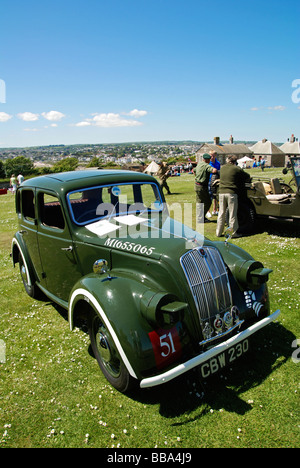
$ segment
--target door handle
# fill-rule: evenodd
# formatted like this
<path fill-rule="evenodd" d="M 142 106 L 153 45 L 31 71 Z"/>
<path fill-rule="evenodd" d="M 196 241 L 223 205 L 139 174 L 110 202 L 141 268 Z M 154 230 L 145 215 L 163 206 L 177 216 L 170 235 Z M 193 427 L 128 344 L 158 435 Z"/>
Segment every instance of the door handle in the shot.
<path fill-rule="evenodd" d="M 27 231 L 25 230 L 21 230 L 18 232 L 22 235 L 27 233 Z"/>
<path fill-rule="evenodd" d="M 66 248 L 61 248 L 61 250 L 66 251 L 72 252 L 73 251 L 73 247 L 71 246 L 70 246 Z"/>

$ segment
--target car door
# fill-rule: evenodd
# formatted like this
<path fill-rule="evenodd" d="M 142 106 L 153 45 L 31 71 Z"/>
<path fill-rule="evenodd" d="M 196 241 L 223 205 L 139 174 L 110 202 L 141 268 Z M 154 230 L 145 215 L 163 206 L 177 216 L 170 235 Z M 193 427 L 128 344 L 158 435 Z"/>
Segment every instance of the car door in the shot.
<path fill-rule="evenodd" d="M 37 279 L 40 281 L 42 280 L 42 271 L 38 247 L 37 232 L 37 216 L 35 206 L 35 188 L 22 188 L 18 190 L 16 204 L 20 227 L 19 232 L 21 234 L 26 250 L 28 254 Z"/>
<path fill-rule="evenodd" d="M 63 301 L 67 302 L 72 288 L 75 283 L 82 275 L 71 235 L 61 204 L 57 195 L 48 191 L 37 189 L 38 217 L 37 225 L 38 233 L 38 244 L 43 272 L 43 277 L 45 281 L 47 291 Z"/>

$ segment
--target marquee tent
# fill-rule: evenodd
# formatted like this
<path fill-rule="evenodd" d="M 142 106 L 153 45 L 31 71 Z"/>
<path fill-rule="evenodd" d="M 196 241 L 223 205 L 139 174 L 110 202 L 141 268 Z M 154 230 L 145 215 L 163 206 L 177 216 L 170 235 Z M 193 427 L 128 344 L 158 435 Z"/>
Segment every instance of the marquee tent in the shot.
<path fill-rule="evenodd" d="M 250 158 L 246 156 L 243 157 L 237 160 L 237 164 L 241 167 L 243 167 L 245 165 L 247 167 L 251 167 L 251 166 L 253 163 L 253 159 Z"/>
<path fill-rule="evenodd" d="M 159 165 L 154 161 L 152 161 L 147 167 L 147 168 L 143 171 L 148 173 L 151 174 L 155 174 L 157 173 L 159 169 Z"/>

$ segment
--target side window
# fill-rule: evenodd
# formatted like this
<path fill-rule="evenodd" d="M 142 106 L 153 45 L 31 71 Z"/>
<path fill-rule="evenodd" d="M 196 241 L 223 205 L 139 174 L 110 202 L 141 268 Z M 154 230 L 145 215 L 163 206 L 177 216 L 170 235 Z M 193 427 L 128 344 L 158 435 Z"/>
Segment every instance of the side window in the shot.
<path fill-rule="evenodd" d="M 141 186 L 141 191 L 143 203 L 145 207 L 150 208 L 153 210 L 161 210 L 161 204 L 162 204 L 158 190 L 157 186 L 153 184 L 144 184 L 142 185 Z"/>
<path fill-rule="evenodd" d="M 58 198 L 54 196 L 50 195 L 46 193 L 39 193 L 38 201 L 39 205 L 40 220 L 43 225 L 49 227 L 62 230 L 64 228 L 65 224 L 60 203 Z"/>
<path fill-rule="evenodd" d="M 22 190 L 21 193 L 21 207 L 23 217 L 28 221 L 34 222 L 35 218 L 35 213 L 34 196 L 34 192 L 31 190 Z"/>

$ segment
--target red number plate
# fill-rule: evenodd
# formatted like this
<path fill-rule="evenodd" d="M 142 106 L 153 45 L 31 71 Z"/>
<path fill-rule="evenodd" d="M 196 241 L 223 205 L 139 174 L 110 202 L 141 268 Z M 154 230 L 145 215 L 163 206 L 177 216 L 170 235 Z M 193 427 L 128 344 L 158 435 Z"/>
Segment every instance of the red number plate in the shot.
<path fill-rule="evenodd" d="M 181 347 L 180 339 L 177 327 L 176 326 L 169 330 L 163 330 L 161 329 L 153 331 L 149 333 L 149 337 L 151 341 L 155 357 L 156 365 L 158 369 L 165 367 L 175 361 L 180 357 L 182 348 Z"/>

